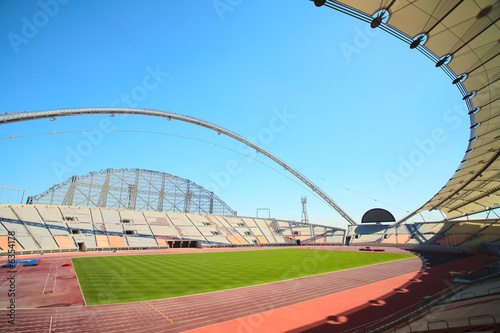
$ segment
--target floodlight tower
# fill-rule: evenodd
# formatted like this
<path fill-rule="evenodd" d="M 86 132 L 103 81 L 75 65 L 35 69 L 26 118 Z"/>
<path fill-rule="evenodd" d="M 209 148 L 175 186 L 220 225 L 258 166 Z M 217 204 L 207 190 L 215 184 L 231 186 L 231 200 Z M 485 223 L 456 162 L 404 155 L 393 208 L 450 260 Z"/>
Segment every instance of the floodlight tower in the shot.
<path fill-rule="evenodd" d="M 301 222 L 304 223 L 309 223 L 308 218 L 307 212 L 307 208 L 306 203 L 307 205 L 307 198 L 306 196 L 302 196 L 301 199 L 302 207 L 302 211 Z"/>

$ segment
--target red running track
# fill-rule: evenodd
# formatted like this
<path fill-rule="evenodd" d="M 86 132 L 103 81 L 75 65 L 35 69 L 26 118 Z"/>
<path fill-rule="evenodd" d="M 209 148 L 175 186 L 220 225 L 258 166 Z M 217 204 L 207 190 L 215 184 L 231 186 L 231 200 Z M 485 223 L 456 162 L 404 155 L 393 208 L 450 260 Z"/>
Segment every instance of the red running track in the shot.
<path fill-rule="evenodd" d="M 29 309 L 15 309 L 15 326 L 7 324 L 7 310 L 0 310 L 2 332 L 110 332 L 182 332 L 220 323 L 276 309 L 282 308 L 389 279 L 406 274 L 416 274 L 421 268 L 422 263 L 418 257 L 403 260 L 291 280 L 210 293 L 146 302 L 139 302 L 123 304 L 92 306 L 81 306 Z"/>

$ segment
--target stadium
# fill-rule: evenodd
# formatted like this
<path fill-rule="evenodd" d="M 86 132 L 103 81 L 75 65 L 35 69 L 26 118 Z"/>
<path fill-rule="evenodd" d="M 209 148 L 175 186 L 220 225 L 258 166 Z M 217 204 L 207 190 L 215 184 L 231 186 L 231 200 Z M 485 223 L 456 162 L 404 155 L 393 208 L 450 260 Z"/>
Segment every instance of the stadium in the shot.
<path fill-rule="evenodd" d="M 500 229 L 499 206 L 500 96 L 500 2 L 492 0 L 416 1 L 391 0 L 375 1 L 300 0 L 308 7 L 299 9 L 320 23 L 319 14 L 337 20 L 340 16 L 362 22 L 364 31 L 381 31 L 425 61 L 424 65 L 434 68 L 462 96 L 456 102 L 465 105 L 468 131 L 463 157 L 452 156 L 456 168 L 451 178 L 436 185 L 441 189 L 414 210 L 394 215 L 377 201 L 358 218 L 331 189 L 325 190 L 284 157 L 288 145 L 268 148 L 271 136 L 279 133 L 288 119 L 276 115 L 253 140 L 201 117 L 136 106 L 122 107 L 57 108 L 44 111 L 5 112 L 0 117 L 3 147 L 14 144 L 15 157 L 5 153 L 3 182 L 22 170 L 8 169 L 10 161 L 24 158 L 30 148 L 15 145 L 14 140 L 50 136 L 59 142 L 78 132 L 72 129 L 65 131 L 57 123 L 92 118 L 100 120 L 99 125 L 83 132 L 87 141 L 79 141 L 76 150 L 67 149 L 66 164 L 52 163 L 65 176 L 41 189 L 38 185 L 25 189 L 2 186 L 2 191 L 23 196 L 14 203 L 0 196 L 0 315 L 2 332 L 436 332 L 499 332 L 500 326 Z M 266 201 L 273 195 L 286 201 L 288 189 L 268 195 L 269 188 L 238 188 L 236 194 L 223 189 L 243 179 L 259 184 L 236 159 L 228 161 L 220 172 L 203 184 L 170 171 L 168 167 L 199 173 L 216 158 L 210 149 L 182 154 L 169 145 L 161 146 L 160 135 L 185 141 L 185 131 L 210 131 L 212 141 L 191 140 L 235 153 L 277 172 L 265 181 L 271 184 L 278 173 L 327 208 L 336 223 L 319 223 L 308 215 L 308 199 L 301 194 L 301 218 L 274 217 Z M 148 151 L 151 160 L 161 159 L 165 169 L 103 165 L 102 160 L 86 165 L 85 158 L 100 146 L 107 132 L 130 137 L 152 135 L 155 150 L 132 149 L 124 142 L 111 148 L 141 167 L 141 150 Z M 391 185 L 404 181 L 435 147 L 428 144 L 444 142 L 443 134 L 434 129 L 432 141 L 420 141 L 418 148 L 399 168 L 408 172 L 388 173 Z M 113 129 L 107 122 L 120 117 L 167 123 L 180 129 L 180 134 L 166 134 L 153 131 Z M 214 1 L 214 7 L 220 19 L 237 9 L 238 1 Z M 160 84 L 163 78 L 149 69 L 139 88 L 133 87 L 132 92 L 152 92 L 152 76 Z M 263 197 L 254 215 L 235 196 Z M 63 9 L 62 2 L 41 6 L 56 20 Z M 357 48 L 341 46 L 345 56 L 359 54 L 362 48 L 358 42 Z M 36 160 L 28 166 L 42 174 L 44 161 Z M 43 122 L 54 126 L 46 133 L 36 132 Z M 17 44 L 17 48 L 36 44 L 36 39 Z M 87 172 L 66 174 L 83 166 L 87 167 Z M 319 155 L 311 163 L 319 163 L 324 157 Z M 413 194 L 397 192 L 402 198 Z M 242 145 L 234 149 L 227 142 Z M 18 134 L 25 127 L 28 134 Z"/>

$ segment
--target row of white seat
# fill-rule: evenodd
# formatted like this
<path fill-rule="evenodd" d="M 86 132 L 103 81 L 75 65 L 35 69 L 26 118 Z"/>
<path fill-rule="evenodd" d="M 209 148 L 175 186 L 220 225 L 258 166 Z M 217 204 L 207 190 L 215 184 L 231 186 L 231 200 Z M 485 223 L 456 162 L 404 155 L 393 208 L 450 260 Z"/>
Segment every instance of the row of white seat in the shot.
<path fill-rule="evenodd" d="M 496 221 L 476 220 L 470 221 L 454 221 L 426 223 L 404 224 L 399 226 L 383 225 L 365 225 L 353 227 L 347 235 L 351 237 L 350 244 L 374 243 L 391 244 L 408 244 L 412 245 L 421 244 L 429 245 L 433 244 L 438 245 L 455 246 L 459 245 L 471 249 L 475 249 L 484 242 L 493 242 L 500 241 L 500 223 Z"/>
<path fill-rule="evenodd" d="M 202 244 L 251 244 L 268 243 L 282 244 L 290 241 L 294 234 L 299 234 L 310 238 L 311 229 L 292 226 L 289 222 L 268 219 L 230 216 L 187 214 L 182 213 L 130 211 L 106 208 L 63 206 L 18 205 L 0 205 L 0 237 L 6 236 L 9 231 L 14 231 L 19 240 L 20 246 L 25 249 L 54 249 L 64 247 L 77 247 L 78 243 L 83 242 L 88 247 L 102 247 L 100 243 L 118 243 L 122 246 L 139 246 L 143 244 L 149 246 L 163 245 L 154 240 L 158 237 L 199 240 Z M 121 236 L 124 240 L 106 241 L 102 237 L 100 242 L 98 237 L 105 236 Z M 316 231 L 325 233 L 325 228 L 314 227 Z M 326 243 L 328 238 L 324 237 L 320 240 Z M 334 241 L 332 232 L 329 241 Z M 335 237 L 336 242 L 341 238 Z"/>

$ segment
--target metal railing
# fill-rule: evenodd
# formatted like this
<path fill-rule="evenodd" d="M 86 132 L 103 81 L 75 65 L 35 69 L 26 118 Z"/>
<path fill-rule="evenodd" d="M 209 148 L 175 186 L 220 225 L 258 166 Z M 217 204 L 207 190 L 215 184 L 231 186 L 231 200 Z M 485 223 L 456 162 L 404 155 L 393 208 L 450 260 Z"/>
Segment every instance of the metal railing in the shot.
<path fill-rule="evenodd" d="M 343 333 L 351 333 L 384 332 L 393 327 L 405 323 L 414 318 L 426 312 L 435 305 L 451 295 L 456 293 L 465 289 L 465 285 L 456 284 L 431 296 L 425 296 L 423 300 L 404 309 L 385 317 L 370 323 L 365 324 L 342 332 Z"/>
<path fill-rule="evenodd" d="M 500 269 L 493 269 L 483 268 L 478 270 L 470 272 L 450 272 L 450 277 L 452 281 L 457 282 L 471 284 L 483 281 L 500 275 Z"/>
<path fill-rule="evenodd" d="M 494 333 L 498 333 L 498 329 L 496 321 L 494 316 L 490 314 L 482 314 L 484 315 L 480 315 L 472 316 L 468 318 L 469 328 L 472 333 L 472 327 L 471 319 L 488 318 L 492 317 L 493 322 Z"/>

